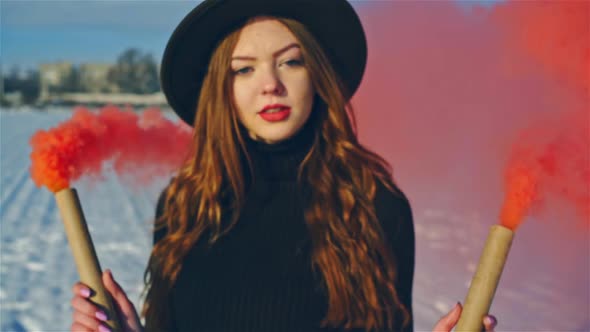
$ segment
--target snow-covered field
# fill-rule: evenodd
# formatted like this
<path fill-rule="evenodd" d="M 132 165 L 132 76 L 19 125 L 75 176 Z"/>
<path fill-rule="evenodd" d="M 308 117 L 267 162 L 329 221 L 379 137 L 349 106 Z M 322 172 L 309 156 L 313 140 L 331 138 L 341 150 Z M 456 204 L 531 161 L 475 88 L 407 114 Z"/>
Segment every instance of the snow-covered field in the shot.
<path fill-rule="evenodd" d="M 48 113 L 2 111 L 0 115 L 1 127 L 0 166 L 1 206 L 0 253 L 0 331 L 66 331 L 70 324 L 70 287 L 77 279 L 77 274 L 53 197 L 47 190 L 34 185 L 29 176 L 29 139 L 36 130 L 49 128 L 68 118 L 71 113 L 60 111 Z M 499 318 L 498 331 L 590 331 L 590 250 L 587 230 L 578 231 L 551 223 L 524 223 L 517 233 L 491 312 Z M 417 263 L 414 287 L 415 326 L 417 331 L 427 331 L 457 300 L 462 302 L 487 235 L 490 217 L 481 211 L 455 211 L 427 207 L 429 202 L 420 202 L 418 194 L 412 195 L 412 181 L 407 180 L 407 192 L 419 208 L 414 209 L 417 244 Z M 120 183 L 115 175 L 107 174 L 105 181 L 93 184 L 83 181 L 76 184 L 102 267 L 110 268 L 137 306 L 142 286 L 142 278 L 151 245 L 150 225 L 157 195 L 168 179 L 159 179 L 149 186 L 140 190 L 129 188 Z"/>

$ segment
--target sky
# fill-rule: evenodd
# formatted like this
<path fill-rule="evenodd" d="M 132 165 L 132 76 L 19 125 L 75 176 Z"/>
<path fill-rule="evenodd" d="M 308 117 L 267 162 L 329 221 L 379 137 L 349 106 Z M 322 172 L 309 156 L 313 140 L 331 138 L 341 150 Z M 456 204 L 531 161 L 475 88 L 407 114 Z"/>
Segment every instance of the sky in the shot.
<path fill-rule="evenodd" d="M 36 0 L 0 0 L 0 48 L 2 71 L 8 70 L 15 65 L 21 68 L 33 68 L 42 63 L 60 61 L 69 61 L 74 63 L 95 62 L 111 63 L 116 61 L 117 56 L 130 47 L 138 48 L 143 52 L 151 53 L 159 62 L 168 39 L 178 23 L 200 1 L 172 1 L 138 0 L 116 1 L 111 0 L 93 1 L 80 0 L 58 1 Z M 354 6 L 370 6 L 373 0 L 351 1 Z M 492 3 L 496 1 L 480 0 L 478 1 L 464 1 L 460 4 L 468 6 L 474 3 Z"/>
<path fill-rule="evenodd" d="M 196 3 L 191 1 L 39 1 L 0 1 L 1 20 L 1 51 L 3 68 L 15 65 L 28 67 L 35 66 L 39 63 L 66 60 L 76 63 L 85 62 L 114 62 L 117 56 L 130 47 L 138 48 L 144 52 L 150 52 L 159 60 L 167 41 L 176 25 Z"/>

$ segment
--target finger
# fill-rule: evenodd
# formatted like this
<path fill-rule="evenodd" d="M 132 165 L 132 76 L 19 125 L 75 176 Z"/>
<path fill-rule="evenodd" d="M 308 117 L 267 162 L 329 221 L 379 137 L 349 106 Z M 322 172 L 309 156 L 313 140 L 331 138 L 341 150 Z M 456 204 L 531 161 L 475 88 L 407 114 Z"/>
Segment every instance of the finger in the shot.
<path fill-rule="evenodd" d="M 456 324 L 460 317 L 462 310 L 462 305 L 458 302 L 448 314 L 444 316 L 438 321 L 433 330 L 436 331 L 451 331 Z"/>
<path fill-rule="evenodd" d="M 92 331 L 97 331 L 100 323 L 99 322 L 95 317 L 87 315 L 79 311 L 74 311 L 73 314 L 73 322 L 82 326 Z"/>
<path fill-rule="evenodd" d="M 80 296 L 74 296 L 71 301 L 71 306 L 75 309 L 73 310 L 78 311 L 88 316 L 90 316 L 95 317 L 96 313 L 99 309 L 93 304 L 84 298 Z"/>
<path fill-rule="evenodd" d="M 73 332 L 94 332 L 89 328 L 87 327 L 78 323 L 72 323 L 70 331 Z"/>
<path fill-rule="evenodd" d="M 113 276 L 111 271 L 108 269 L 103 272 L 103 282 L 106 288 L 109 292 L 113 298 L 118 309 L 126 316 L 135 315 L 135 310 L 133 305 L 122 288 L 115 280 Z"/>
<path fill-rule="evenodd" d="M 128 299 L 127 295 L 119 284 L 115 280 L 111 272 L 108 268 L 103 274 L 102 277 L 104 285 L 114 299 L 114 305 L 119 312 L 121 321 L 125 326 L 126 329 L 135 331 L 138 330 L 142 330 L 141 323 L 137 312 L 132 302 Z"/>
<path fill-rule="evenodd" d="M 94 331 L 103 332 L 112 332 L 109 328 L 102 324 L 99 325 L 98 328 L 94 329 L 88 327 L 79 323 L 75 322 L 71 325 L 70 331 L 73 332 L 96 332 Z"/>
<path fill-rule="evenodd" d="M 79 295 L 85 298 L 89 298 L 92 293 L 91 289 L 87 286 L 84 284 L 80 282 L 76 282 L 72 288 L 72 292 L 76 295 Z"/>
<path fill-rule="evenodd" d="M 485 329 L 486 332 L 493 332 L 497 324 L 497 319 L 492 315 L 486 315 L 483 320 Z"/>

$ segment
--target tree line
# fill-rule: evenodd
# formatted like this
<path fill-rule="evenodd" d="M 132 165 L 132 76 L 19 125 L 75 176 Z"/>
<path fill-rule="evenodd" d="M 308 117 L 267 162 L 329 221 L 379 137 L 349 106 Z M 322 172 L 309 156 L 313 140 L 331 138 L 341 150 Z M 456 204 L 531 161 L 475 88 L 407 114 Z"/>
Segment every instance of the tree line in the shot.
<path fill-rule="evenodd" d="M 143 53 L 134 47 L 126 50 L 118 56 L 116 63 L 108 70 L 107 77 L 107 81 L 117 86 L 120 93 L 149 94 L 160 91 L 158 72 L 158 66 L 153 56 L 149 53 Z M 21 74 L 17 67 L 13 67 L 7 74 L 2 76 L 5 93 L 20 91 L 22 95 L 23 102 L 27 104 L 34 103 L 39 97 L 41 83 L 41 79 L 39 69 L 29 69 L 24 76 Z M 80 68 L 77 66 L 72 66 L 72 68 L 66 76 L 61 79 L 59 84 L 50 87 L 50 92 L 54 93 L 77 92 L 87 92 L 81 81 Z"/>

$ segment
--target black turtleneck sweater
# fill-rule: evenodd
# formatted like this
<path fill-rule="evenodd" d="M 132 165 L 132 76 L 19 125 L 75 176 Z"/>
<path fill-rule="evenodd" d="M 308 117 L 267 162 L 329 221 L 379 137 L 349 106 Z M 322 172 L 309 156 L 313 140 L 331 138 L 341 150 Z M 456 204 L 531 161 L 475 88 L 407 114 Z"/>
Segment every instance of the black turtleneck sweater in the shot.
<path fill-rule="evenodd" d="M 327 295 L 322 286 L 320 273 L 312 271 L 310 253 L 310 238 L 304 219 L 304 193 L 297 181 L 297 168 L 312 145 L 313 135 L 309 126 L 305 126 L 301 131 L 288 140 L 272 145 L 255 141 L 246 137 L 247 150 L 253 162 L 254 181 L 247 188 L 245 206 L 236 225 L 210 248 L 196 245 L 183 260 L 181 271 L 171 293 L 168 304 L 171 311 L 172 323 L 170 329 L 174 331 L 247 331 L 258 332 L 305 331 L 338 331 L 338 329 L 320 329 L 320 323 L 327 311 Z M 399 279 L 396 285 L 400 300 L 411 310 L 415 247 L 412 216 L 409 204 L 405 198 L 390 192 L 379 181 L 375 201 L 376 213 L 398 264 Z M 154 241 L 158 241 L 164 235 L 164 231 L 156 233 Z M 162 199 L 158 204 L 157 215 L 162 212 Z M 403 331 L 413 331 L 413 323 Z M 393 331 L 401 331 L 401 325 L 397 325 Z"/>

